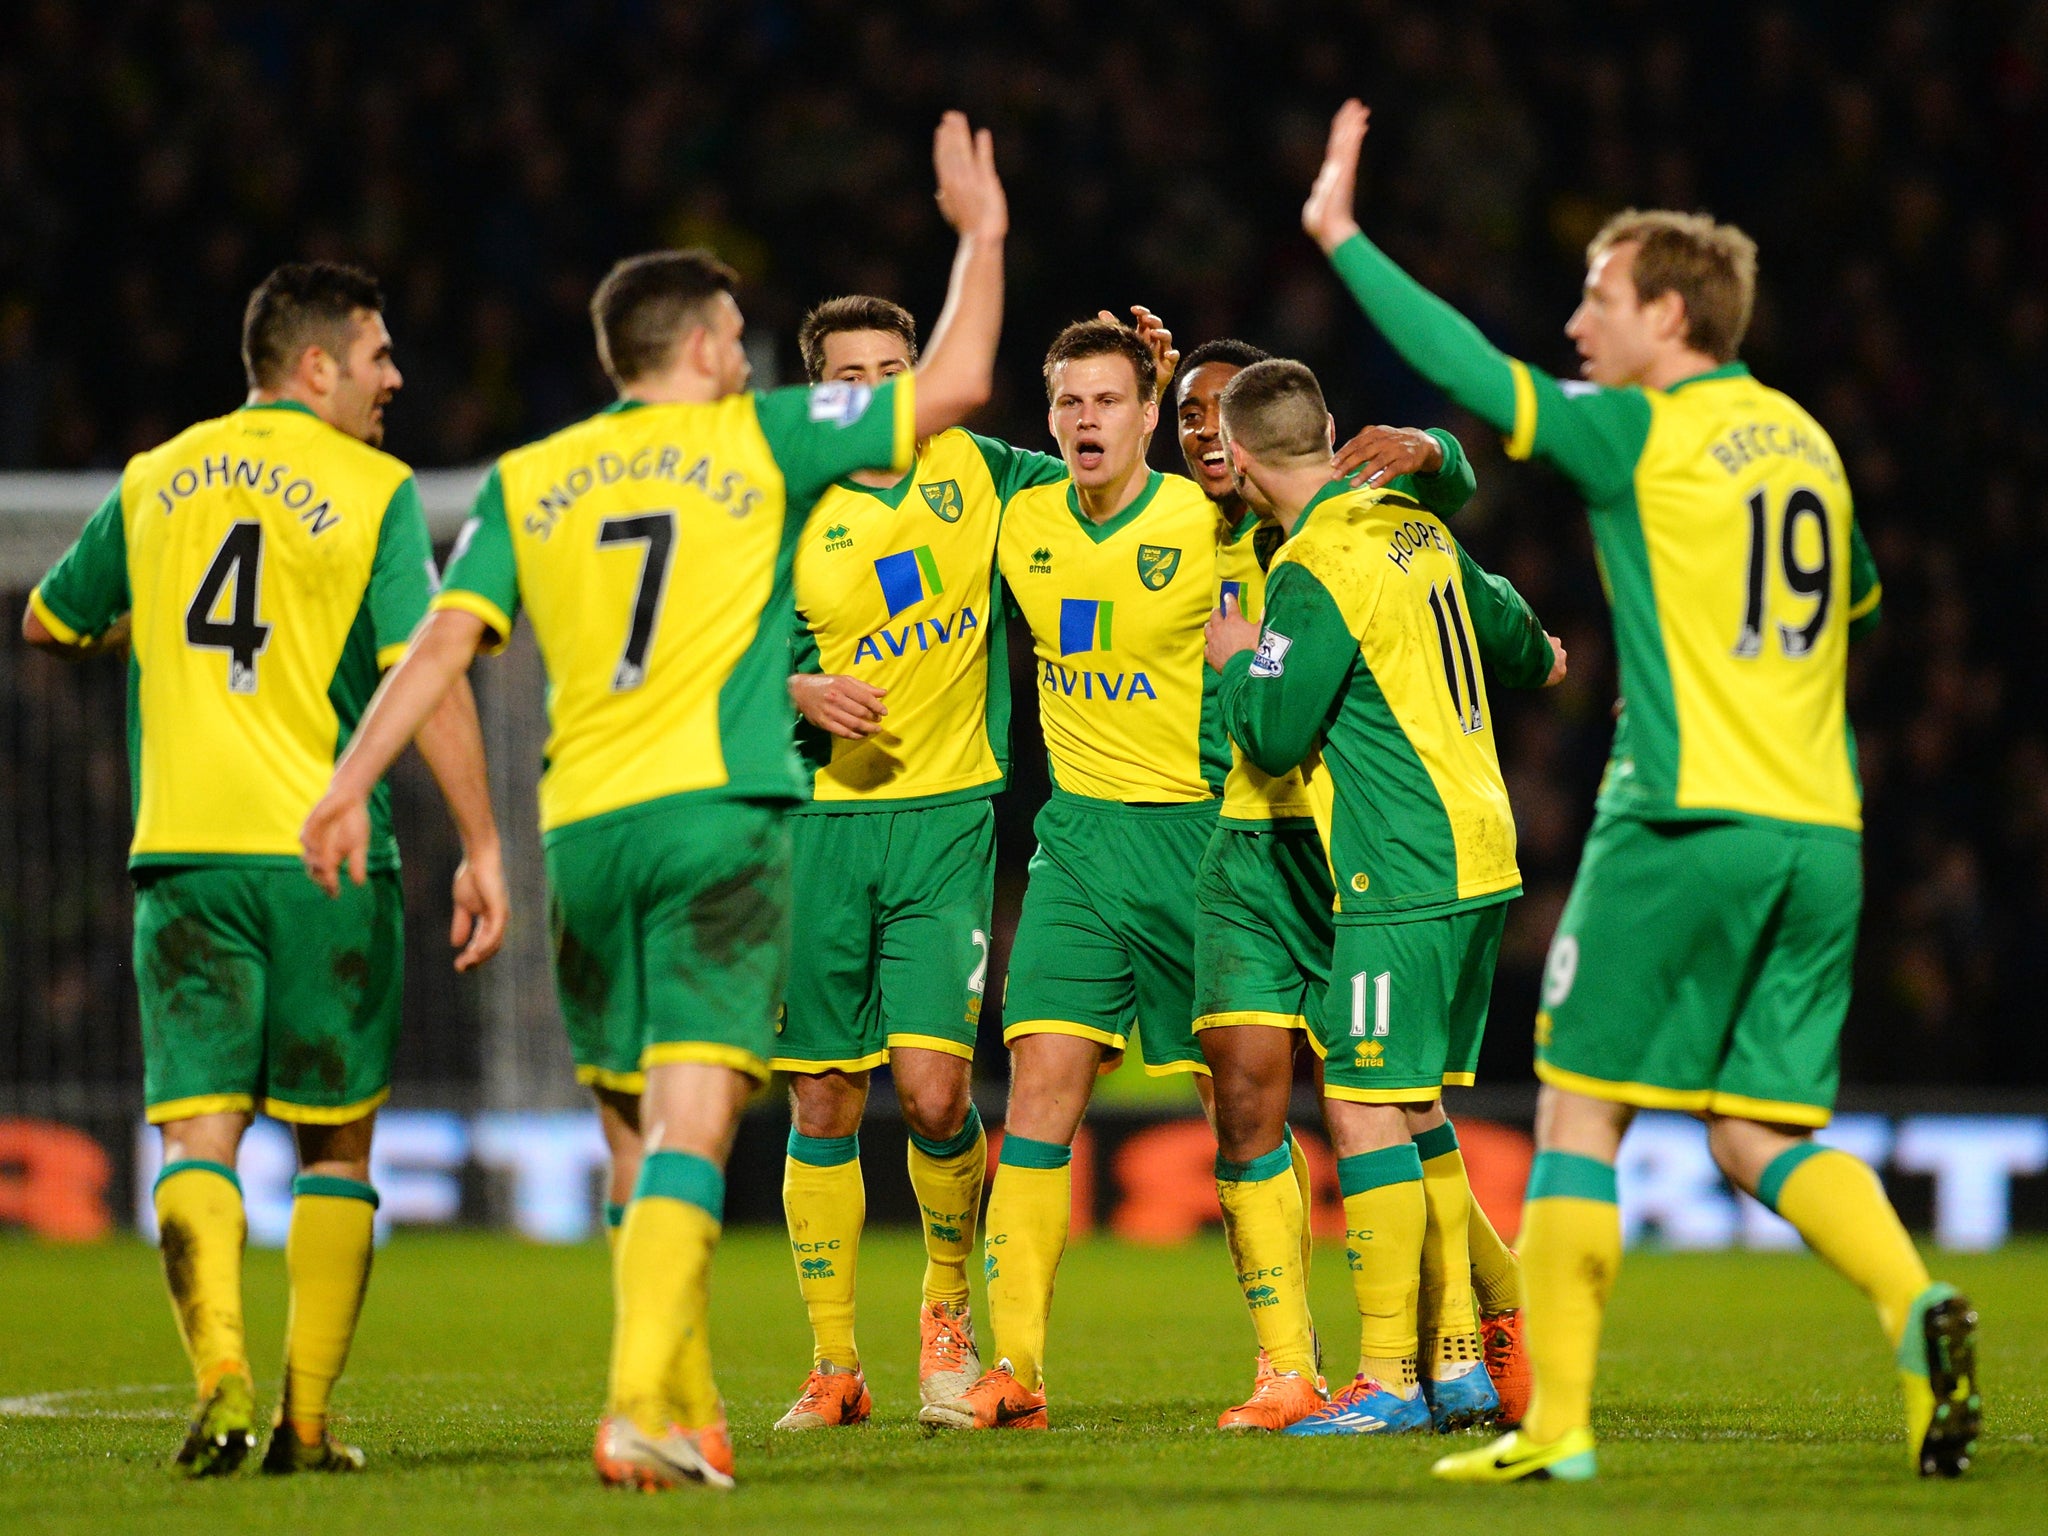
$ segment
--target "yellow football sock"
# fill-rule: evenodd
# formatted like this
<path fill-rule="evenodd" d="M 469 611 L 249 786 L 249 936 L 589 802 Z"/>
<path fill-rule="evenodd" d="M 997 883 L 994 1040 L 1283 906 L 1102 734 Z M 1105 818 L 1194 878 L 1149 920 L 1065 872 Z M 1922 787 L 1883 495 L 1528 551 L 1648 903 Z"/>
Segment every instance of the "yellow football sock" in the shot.
<path fill-rule="evenodd" d="M 626 1210 L 626 1205 L 615 1202 L 607 1202 L 604 1213 L 605 1231 L 612 1258 L 616 1260 L 619 1236 Z"/>
<path fill-rule="evenodd" d="M 907 1153 L 910 1183 L 920 1206 L 927 1259 L 923 1287 L 924 1302 L 942 1302 L 952 1306 L 965 1306 L 969 1299 L 967 1265 L 971 1257 L 987 1164 L 987 1141 L 978 1110 L 970 1104 L 962 1129 L 945 1142 L 930 1142 L 912 1132 Z"/>
<path fill-rule="evenodd" d="M 377 1193 L 372 1186 L 352 1179 L 302 1174 L 293 1183 L 294 1198 L 286 1248 L 289 1293 L 282 1413 L 303 1443 L 316 1443 L 324 1430 L 332 1388 L 346 1362 L 371 1270 Z"/>
<path fill-rule="evenodd" d="M 857 1137 L 811 1138 L 792 1130 L 788 1139 L 783 1189 L 786 1222 L 799 1283 L 814 1339 L 814 1366 L 829 1362 L 845 1370 L 858 1369 L 859 1361 L 855 1335 L 856 1282 L 860 1241 L 865 1217 L 865 1193 Z"/>
<path fill-rule="evenodd" d="M 1227 1242 L 1238 1282 L 1249 1308 L 1256 1336 L 1274 1371 L 1315 1375 L 1313 1332 L 1305 1280 L 1300 1264 L 1303 1211 L 1287 1144 L 1245 1164 L 1216 1157 L 1215 1171 Z"/>
<path fill-rule="evenodd" d="M 1774 1158 L 1759 1181 L 1758 1198 L 1795 1227 L 1809 1247 L 1873 1301 L 1890 1344 L 1898 1346 L 1914 1299 L 1931 1284 L 1929 1274 L 1872 1169 L 1848 1153 L 1803 1142 Z"/>
<path fill-rule="evenodd" d="M 1291 1170 L 1298 1189 L 1302 1213 L 1301 1232 L 1301 1279 L 1305 1290 L 1309 1282 L 1314 1246 L 1313 1222 L 1315 1205 L 1311 1170 L 1305 1151 L 1289 1127 L 1284 1135 L 1290 1155 Z"/>
<path fill-rule="evenodd" d="M 251 1375 L 246 1352 L 242 1304 L 242 1259 L 247 1227 L 240 1186 L 234 1170 L 213 1162 L 186 1159 L 166 1166 L 153 1189 L 162 1262 L 178 1325 L 202 1400 L 224 1374 Z"/>
<path fill-rule="evenodd" d="M 1468 1234 L 1472 1286 L 1481 1314 L 1491 1316 L 1520 1308 L 1525 1304 L 1520 1260 L 1498 1234 L 1482 1205 L 1475 1198 L 1471 1201 Z"/>
<path fill-rule="evenodd" d="M 1042 1389 L 1044 1348 L 1056 1273 L 1068 1235 L 1071 1211 L 1071 1147 L 1005 1134 L 986 1219 L 984 1266 L 990 1322 L 998 1358 L 1008 1360 L 1018 1381 L 1030 1391 Z"/>
<path fill-rule="evenodd" d="M 1425 1374 L 1436 1376 L 1436 1367 L 1481 1360 L 1467 1234 L 1473 1203 L 1453 1125 L 1448 1121 L 1416 1136 L 1413 1142 L 1421 1163 L 1427 1218 L 1420 1275 L 1419 1340 Z"/>
<path fill-rule="evenodd" d="M 724 1174 L 708 1160 L 680 1151 L 662 1150 L 647 1155 L 621 1229 L 615 1268 L 615 1325 L 610 1367 L 609 1413 L 627 1416 L 646 1433 L 660 1435 L 672 1416 L 686 1428 L 704 1427 L 718 1418 L 719 1404 L 707 1343 L 710 1262 L 721 1232 Z"/>
<path fill-rule="evenodd" d="M 1420 1161 L 1412 1142 L 1339 1159 L 1338 1169 L 1346 1216 L 1346 1254 L 1361 1322 L 1359 1371 L 1404 1397 L 1415 1395 L 1418 1336 L 1418 1297 L 1427 1212 Z"/>
<path fill-rule="evenodd" d="M 1588 1427 L 1604 1309 L 1621 1262 L 1621 1230 L 1613 1166 L 1581 1155 L 1542 1150 L 1535 1160 L 1526 1194 L 1520 1238 L 1522 1273 L 1527 1296 L 1525 1335 L 1535 1386 L 1523 1433 L 1536 1444 L 1550 1444 L 1572 1430 Z"/>

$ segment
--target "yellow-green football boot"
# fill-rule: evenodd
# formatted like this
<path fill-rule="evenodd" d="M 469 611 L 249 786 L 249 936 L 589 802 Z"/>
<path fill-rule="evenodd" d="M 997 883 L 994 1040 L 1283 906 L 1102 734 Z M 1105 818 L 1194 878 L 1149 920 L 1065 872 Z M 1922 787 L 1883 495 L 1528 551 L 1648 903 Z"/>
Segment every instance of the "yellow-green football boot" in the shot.
<path fill-rule="evenodd" d="M 1477 1483 L 1504 1483 L 1525 1480 L 1589 1481 L 1597 1475 L 1595 1439 L 1591 1430 L 1584 1427 L 1570 1431 L 1554 1442 L 1539 1445 L 1517 1430 L 1482 1448 L 1441 1458 L 1431 1467 L 1434 1475 L 1447 1481 Z"/>
<path fill-rule="evenodd" d="M 1965 1298 L 1950 1285 L 1935 1284 L 1914 1300 L 1897 1354 L 1908 1420 L 1908 1446 L 1915 1469 L 1922 1477 L 1959 1477 L 1970 1465 L 1981 1423 L 1981 1402 L 1975 1362 L 1976 1312 Z"/>
<path fill-rule="evenodd" d="M 185 1440 L 174 1460 L 174 1468 L 188 1478 L 230 1475 L 237 1470 L 254 1446 L 254 1412 L 253 1383 L 249 1377 L 233 1372 L 221 1376 L 195 1411 Z"/>

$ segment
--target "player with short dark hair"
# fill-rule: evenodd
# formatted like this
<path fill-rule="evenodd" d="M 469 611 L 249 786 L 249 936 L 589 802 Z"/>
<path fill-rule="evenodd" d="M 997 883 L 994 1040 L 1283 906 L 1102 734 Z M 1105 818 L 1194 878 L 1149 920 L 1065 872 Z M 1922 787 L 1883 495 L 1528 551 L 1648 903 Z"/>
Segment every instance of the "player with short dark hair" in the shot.
<path fill-rule="evenodd" d="M 966 1285 L 987 1162 L 987 1142 L 969 1090 L 988 957 L 995 864 L 993 798 L 1008 782 L 1010 696 L 1005 595 L 993 558 L 1002 509 L 1020 488 L 1065 478 L 1061 460 L 953 427 L 920 442 L 910 470 L 854 470 L 821 493 L 795 558 L 796 668 L 788 683 L 798 709 L 807 796 L 791 820 L 794 877 L 792 966 L 771 1066 L 789 1074 L 792 1117 L 782 1192 L 793 1258 L 813 1337 L 812 1371 L 777 1428 L 799 1430 L 863 1423 L 873 1406 L 854 1333 L 856 1277 L 866 1198 L 858 1141 L 872 1069 L 887 1063 L 909 1134 L 908 1167 L 927 1253 L 919 1315 L 921 1401 L 955 1398 L 982 1374 Z M 883 298 L 855 294 L 823 301 L 802 320 L 797 339 L 811 381 L 874 388 L 911 370 L 917 361 L 916 325 L 906 310 Z"/>
<path fill-rule="evenodd" d="M 1901 1369 L 1912 1463 L 1919 1474 L 1956 1476 L 1968 1466 L 1980 1420 L 1972 1308 L 1952 1286 L 1934 1285 L 1873 1172 L 1852 1156 L 1811 1140 L 1832 1114 L 1861 897 L 1861 798 L 1845 701 L 1850 639 L 1876 621 L 1881 594 L 1839 456 L 1824 429 L 1792 399 L 1757 382 L 1737 358 L 1754 288 L 1755 248 L 1743 233 L 1699 215 L 1623 212 L 1590 242 L 1583 298 L 1566 327 L 1582 359 L 1581 380 L 1566 383 L 1494 349 L 1456 312 L 1416 284 L 1362 235 L 1352 209 L 1368 110 L 1353 100 L 1340 109 L 1302 219 L 1369 317 L 1406 361 L 1509 436 L 1509 454 L 1556 464 L 1584 496 L 1612 608 L 1624 703 L 1581 868 L 1552 944 L 1537 1022 L 1538 1139 L 1521 1236 L 1536 1394 L 1522 1432 L 1435 1469 L 1450 1479 L 1589 1478 L 1597 1471 L 1589 1410 L 1604 1303 L 1622 1254 L 1613 1160 L 1638 1107 L 1681 1109 L 1700 1115 L 1722 1172 L 1781 1216 L 1873 1301 Z"/>
<path fill-rule="evenodd" d="M 427 526 L 410 468 L 380 451 L 383 407 L 401 385 L 376 281 L 352 267 L 302 262 L 274 270 L 248 301 L 242 346 L 252 389 L 245 405 L 133 458 L 80 537 L 32 593 L 22 627 L 31 644 L 75 653 L 104 648 L 123 631 L 132 647 L 130 743 L 137 816 L 129 866 L 136 890 L 134 945 L 149 1121 L 161 1129 L 165 1162 L 153 1193 L 167 1282 L 200 1400 L 177 1464 L 190 1477 L 232 1473 L 253 1446 L 253 1386 L 244 1337 L 241 1286 L 245 1215 L 234 1161 L 256 1109 L 294 1126 L 300 1158 L 285 1258 L 291 1294 L 283 1388 L 264 1469 L 354 1471 L 364 1458 L 327 1432 L 327 1402 L 347 1356 L 369 1273 L 376 1194 L 368 1175 L 375 1111 L 387 1096 L 402 1007 L 403 924 L 397 848 L 381 771 L 365 784 L 363 881 L 328 902 L 300 875 L 296 832 L 379 683 L 426 611 L 435 579 Z M 478 965 L 500 945 L 507 906 L 474 702 L 465 684 L 409 730 L 438 779 L 462 837 L 465 858 L 454 883 L 457 969 Z"/>
<path fill-rule="evenodd" d="M 360 869 L 365 786 L 484 645 L 502 647 L 523 604 L 548 670 L 551 735 L 540 795 L 557 987 L 581 1079 L 597 1089 L 614 1157 L 613 1199 L 625 1205 L 616 1246 L 616 1309 L 608 1404 L 593 1455 L 605 1483 L 652 1488 L 732 1485 L 732 1450 L 707 1344 L 709 1267 L 722 1222 L 725 1163 L 746 1097 L 766 1078 L 789 953 L 790 843 L 785 811 L 799 797 L 786 694 L 792 549 L 816 497 L 849 470 L 912 463 L 915 441 L 950 426 L 987 399 L 1000 324 L 1007 210 L 989 135 L 949 112 L 933 140 L 941 210 L 961 237 L 946 306 L 921 369 L 873 388 L 841 383 L 749 394 L 742 316 L 719 265 L 699 253 L 660 253 L 623 262 L 599 289 L 593 321 L 620 399 L 593 417 L 501 458 L 486 478 L 431 615 L 361 727 L 304 830 L 309 866 L 329 888 Z"/>
<path fill-rule="evenodd" d="M 1460 1212 L 1453 1251 L 1434 1255 L 1438 1298 L 1462 1289 L 1462 1316 L 1439 1324 L 1436 1358 L 1420 1361 L 1421 1278 L 1432 1266 L 1422 1152 L 1449 1129 L 1440 1104 L 1442 1086 L 1473 1079 L 1506 904 L 1519 890 L 1512 818 L 1496 757 L 1482 661 L 1514 687 L 1561 679 L 1564 659 L 1511 586 L 1474 566 L 1435 516 L 1406 494 L 1333 479 L 1331 421 L 1312 371 L 1279 358 L 1247 367 L 1221 393 L 1223 436 L 1242 496 L 1287 537 L 1272 562 L 1261 627 L 1228 610 L 1209 622 L 1207 656 L 1223 675 L 1218 709 L 1241 758 L 1269 777 L 1296 772 L 1316 810 L 1315 843 L 1285 841 L 1279 828 L 1219 834 L 1203 869 L 1202 908 L 1233 929 L 1231 952 L 1256 964 L 1259 987 L 1297 1010 L 1324 1065 L 1323 1099 L 1346 1209 L 1347 1255 L 1362 1322 L 1358 1377 L 1326 1406 L 1314 1405 L 1299 1376 L 1262 1394 L 1289 1434 L 1366 1434 L 1464 1426 L 1497 1407 L 1473 1323 Z M 1260 1329 L 1306 1331 L 1307 1295 L 1281 1271 L 1269 1284 Z M 1290 1257 L 1286 1235 L 1244 1223 L 1279 1263 Z M 1290 1193 L 1276 1149 L 1266 1187 Z M 1238 1252 L 1240 1269 L 1262 1266 L 1263 1253 Z"/>

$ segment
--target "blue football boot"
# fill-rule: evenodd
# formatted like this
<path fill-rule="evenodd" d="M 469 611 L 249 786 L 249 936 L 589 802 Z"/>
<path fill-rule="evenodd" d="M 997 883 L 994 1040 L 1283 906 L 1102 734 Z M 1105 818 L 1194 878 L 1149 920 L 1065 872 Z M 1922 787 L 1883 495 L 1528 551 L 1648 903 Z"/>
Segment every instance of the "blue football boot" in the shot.
<path fill-rule="evenodd" d="M 1432 1379 L 1426 1376 L 1421 1381 L 1421 1394 L 1428 1405 L 1433 1425 L 1439 1434 L 1477 1426 L 1490 1421 L 1499 1411 L 1498 1393 L 1482 1362 L 1471 1361 L 1440 1368 L 1460 1373 Z"/>
<path fill-rule="evenodd" d="M 1431 1425 L 1430 1408 L 1419 1393 L 1411 1398 L 1402 1398 L 1374 1379 L 1362 1375 L 1338 1392 L 1325 1408 L 1286 1427 L 1284 1435 L 1340 1435 L 1393 1434 L 1428 1430 Z"/>

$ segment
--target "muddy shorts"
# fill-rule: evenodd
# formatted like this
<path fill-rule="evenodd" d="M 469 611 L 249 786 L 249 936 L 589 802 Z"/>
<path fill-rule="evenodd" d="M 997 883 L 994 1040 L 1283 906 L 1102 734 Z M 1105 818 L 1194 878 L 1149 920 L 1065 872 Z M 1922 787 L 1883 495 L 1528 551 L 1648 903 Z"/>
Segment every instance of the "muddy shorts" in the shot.
<path fill-rule="evenodd" d="M 148 1119 L 156 1124 L 212 1113 L 256 1110 L 296 1123 L 339 1124 L 359 1119 L 387 1098 L 401 1015 L 404 940 L 401 886 L 396 872 L 375 873 L 360 888 L 344 878 L 339 898 L 329 899 L 298 867 L 238 864 L 148 868 L 137 871 L 134 943 Z"/>
<path fill-rule="evenodd" d="M 791 846 L 786 814 L 779 804 L 675 797 L 568 824 L 547 834 L 545 856 L 556 986 L 580 1082 L 632 1092 L 640 1092 L 648 1066 L 685 1061 L 726 1065 L 765 1081 L 790 957 Z"/>

